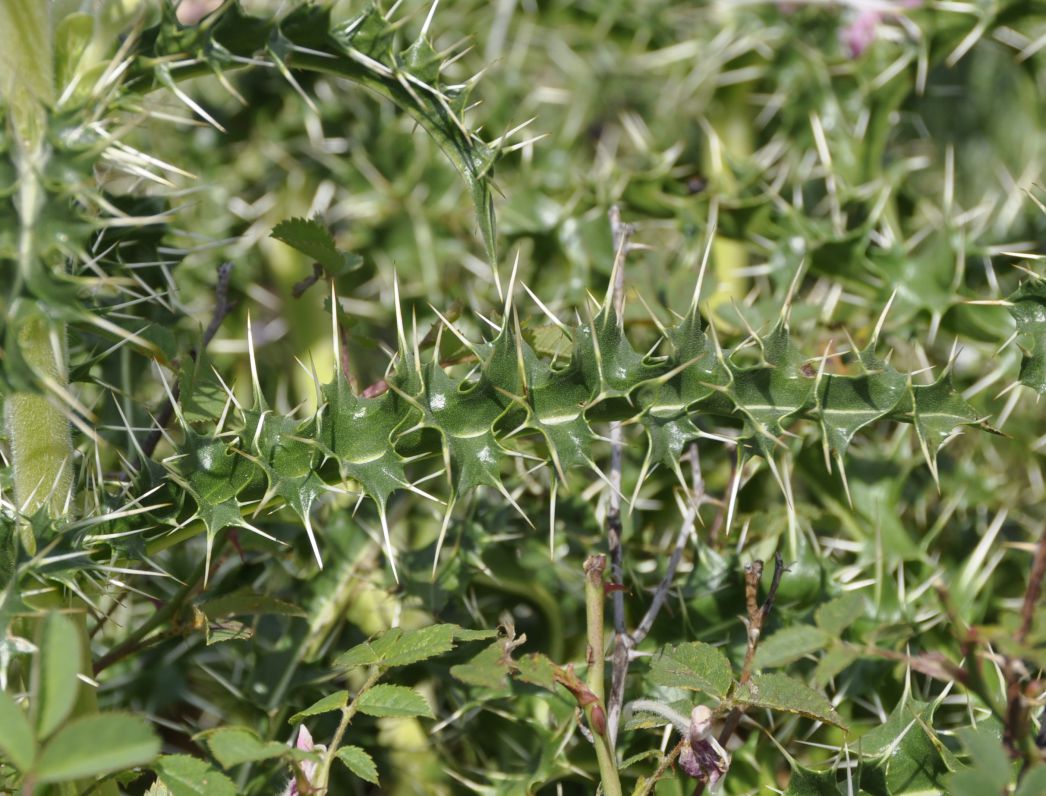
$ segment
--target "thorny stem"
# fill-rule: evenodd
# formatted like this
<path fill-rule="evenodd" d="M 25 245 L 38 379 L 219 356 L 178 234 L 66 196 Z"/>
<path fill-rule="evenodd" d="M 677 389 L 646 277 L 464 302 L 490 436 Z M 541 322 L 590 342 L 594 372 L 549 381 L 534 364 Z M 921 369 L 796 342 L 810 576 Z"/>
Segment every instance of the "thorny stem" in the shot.
<path fill-rule="evenodd" d="M 741 674 L 738 681 L 739 685 L 744 685 L 751 679 L 753 662 L 764 624 L 772 610 L 782 575 L 786 571 L 781 554 L 778 550 L 775 554 L 774 569 L 771 584 L 764 601 L 761 606 L 758 601 L 758 591 L 764 567 L 764 562 L 758 559 L 745 567 L 745 582 L 748 635 L 747 648 Z M 744 713 L 744 708 L 736 707 L 728 714 L 718 740 L 720 745 L 725 747 L 739 725 Z M 702 796 L 707 783 L 699 781 L 694 791 L 694 796 Z"/>
<path fill-rule="evenodd" d="M 622 433 L 620 421 L 615 421 L 610 425 L 611 455 L 609 478 L 611 486 L 609 493 L 607 519 L 607 540 L 611 566 L 611 581 L 622 585 L 624 576 L 621 510 L 622 456 Z M 624 593 L 617 589 L 612 595 L 612 605 L 614 632 L 611 690 L 608 703 L 608 743 L 614 748 L 622 708 L 630 649 L 625 624 Z M 608 212 L 615 252 L 613 295 L 614 306 L 619 323 L 623 323 L 624 287 L 624 261 L 629 248 L 628 239 L 634 231 L 633 226 L 622 223 L 619 205 L 613 205 Z"/>
<path fill-rule="evenodd" d="M 588 642 L 586 656 L 587 665 L 586 684 L 595 700 L 583 707 L 593 736 L 604 796 L 621 796 L 622 792 L 614 753 L 607 732 L 604 680 L 604 604 L 606 597 L 604 585 L 604 575 L 606 567 L 606 557 L 601 554 L 588 557 L 584 563 L 585 581 L 585 594 Z"/>

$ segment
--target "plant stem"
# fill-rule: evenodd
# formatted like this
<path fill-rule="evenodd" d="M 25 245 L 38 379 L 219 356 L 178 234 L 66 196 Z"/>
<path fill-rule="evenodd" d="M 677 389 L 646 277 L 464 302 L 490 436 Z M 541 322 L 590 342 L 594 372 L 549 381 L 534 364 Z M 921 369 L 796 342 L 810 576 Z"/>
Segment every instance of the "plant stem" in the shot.
<path fill-rule="evenodd" d="M 587 558 L 584 565 L 585 577 L 585 594 L 588 643 L 586 657 L 587 662 L 586 685 L 597 700 L 583 708 L 592 731 L 604 796 L 621 796 L 622 792 L 614 754 L 607 735 L 604 683 L 604 604 L 606 597 L 603 577 L 607 563 L 605 555 L 597 555 Z"/>
<path fill-rule="evenodd" d="M 742 686 L 751 679 L 753 662 L 764 624 L 772 610 L 782 575 L 786 571 L 780 551 L 775 553 L 775 565 L 770 587 L 761 606 L 758 601 L 758 592 L 763 570 L 763 561 L 759 560 L 753 562 L 745 567 L 745 572 L 748 642 L 741 674 L 738 681 Z M 720 745 L 724 748 L 738 727 L 744 714 L 744 708 L 736 707 L 728 714 L 718 740 Z M 699 781 L 692 796 L 702 796 L 707 783 Z"/>
<path fill-rule="evenodd" d="M 624 553 L 622 537 L 621 505 L 622 461 L 622 432 L 620 420 L 610 425 L 611 457 L 609 478 L 611 487 L 608 498 L 607 525 L 607 540 L 611 566 L 611 581 L 621 586 L 624 578 Z M 614 634 L 614 648 L 612 662 L 611 692 L 607 702 L 607 735 L 611 748 L 615 746 L 618 726 L 623 703 L 628 665 L 629 644 L 625 624 L 624 593 L 619 589 L 612 593 L 612 603 Z M 610 207 L 609 216 L 615 253 L 613 269 L 613 303 L 618 322 L 623 328 L 624 288 L 624 261 L 629 248 L 629 238 L 635 229 L 630 225 L 622 223 L 619 206 Z"/>
<path fill-rule="evenodd" d="M 20 300 L 26 287 L 47 285 L 49 278 L 38 251 L 37 228 L 47 195 L 40 181 L 49 157 L 46 136 L 48 108 L 54 101 L 53 49 L 51 39 L 50 3 L 33 0 L 6 0 L 0 7 L 0 71 L 19 77 L 0 86 L 9 107 L 15 132 L 18 188 L 14 201 L 19 221 L 16 279 L 12 280 L 11 322 L 5 343 L 10 359 L 22 364 L 35 385 L 11 394 L 5 402 L 6 425 L 11 445 L 15 496 L 19 510 L 27 516 L 44 507 L 54 516 L 64 515 L 69 509 L 72 488 L 73 449 L 68 419 L 44 392 L 63 391 L 67 386 L 64 325 L 50 321 L 39 309 Z M 23 542 L 30 553 L 34 553 L 35 541 L 24 531 Z"/>
<path fill-rule="evenodd" d="M 1020 661 L 1009 657 L 1006 662 L 1005 673 L 1007 684 L 1007 706 L 1003 737 L 1004 743 L 1013 758 L 1023 757 L 1030 765 L 1039 754 L 1031 742 L 1027 704 L 1021 686 L 1021 668 Z M 1015 637 L 1018 645 L 1024 645 L 1033 625 L 1035 610 L 1041 591 L 1043 578 L 1046 573 L 1046 528 L 1040 535 L 1022 606 L 1021 623 Z"/>
<path fill-rule="evenodd" d="M 150 642 L 145 638 L 151 631 L 167 622 L 180 611 L 196 587 L 204 577 L 206 570 L 206 558 L 197 567 L 177 593 L 141 625 L 137 628 L 118 646 L 106 654 L 94 664 L 94 671 L 96 675 L 112 664 L 138 651 Z M 228 534 L 219 536 L 215 541 L 212 556 L 222 548 Z"/>
<path fill-rule="evenodd" d="M 55 517 L 65 515 L 69 510 L 73 483 L 73 449 L 69 423 L 65 415 L 43 394 L 32 392 L 19 392 L 10 396 L 5 403 L 7 428 L 11 443 L 15 496 L 20 511 L 27 516 L 44 507 Z M 52 382 L 48 386 L 66 387 L 66 371 L 64 359 L 64 327 L 53 328 L 39 312 L 31 311 L 23 315 L 20 326 L 14 333 L 18 351 L 25 363 L 40 379 Z M 32 541 L 26 539 L 27 546 L 34 547 Z"/>
<path fill-rule="evenodd" d="M 634 791 L 632 796 L 646 796 L 652 792 L 657 783 L 664 775 L 681 753 L 687 741 L 685 738 L 679 741 L 669 754 L 665 755 L 662 759 L 654 773 L 649 779 L 641 780 Z"/>
<path fill-rule="evenodd" d="M 327 792 L 330 768 L 350 723 L 358 709 L 358 702 L 361 696 L 377 683 L 384 672 L 379 668 L 374 668 L 349 705 L 342 709 L 342 716 L 331 742 L 315 774 L 315 782 L 311 783 L 315 793 L 321 796 Z"/>
<path fill-rule="evenodd" d="M 616 745 L 616 737 L 624 699 L 625 685 L 632 652 L 648 635 L 665 601 L 672 584 L 687 541 L 693 532 L 698 509 L 705 499 L 704 481 L 701 472 L 696 442 L 691 444 L 690 451 L 692 469 L 692 491 L 690 504 L 678 533 L 665 573 L 655 591 L 650 605 L 636 628 L 631 634 L 625 633 L 619 634 L 615 626 L 615 645 L 613 659 L 612 691 L 608 704 L 608 733 L 612 747 Z"/>

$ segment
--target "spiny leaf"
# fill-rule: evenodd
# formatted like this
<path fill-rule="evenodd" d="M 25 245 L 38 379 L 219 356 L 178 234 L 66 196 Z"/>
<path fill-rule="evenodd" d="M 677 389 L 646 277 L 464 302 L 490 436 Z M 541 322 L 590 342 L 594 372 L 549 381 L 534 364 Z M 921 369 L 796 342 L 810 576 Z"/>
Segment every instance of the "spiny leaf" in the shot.
<path fill-rule="evenodd" d="M 495 224 L 490 179 L 498 153 L 467 128 L 462 117 L 468 101 L 468 86 L 448 85 L 439 80 L 439 64 L 424 37 L 404 51 L 397 50 L 397 24 L 388 21 L 381 10 L 372 4 L 353 18 L 332 27 L 329 8 L 309 5 L 298 6 L 280 20 L 247 15 L 239 3 L 228 3 L 205 25 L 186 27 L 179 25 L 173 14 L 166 14 L 159 24 L 143 32 L 137 41 L 127 82 L 144 92 L 158 84 L 172 86 L 179 80 L 208 70 L 218 72 L 233 66 L 242 67 L 242 60 L 261 58 L 273 63 L 300 94 L 300 89 L 293 77 L 294 70 L 314 71 L 350 79 L 387 98 L 424 127 L 468 182 L 489 261 L 495 262 Z"/>
<path fill-rule="evenodd" d="M 936 479 L 936 458 L 941 446 L 959 425 L 976 423 L 978 413 L 954 389 L 949 374 L 944 374 L 931 385 L 913 385 L 911 389 L 913 408 L 912 415 L 916 433 L 928 464 Z"/>
<path fill-rule="evenodd" d="M 1035 390 L 1040 395 L 1046 393 L 1046 279 L 1032 279 L 1023 283 L 1008 299 L 1010 313 L 1015 320 L 1020 344 L 1024 354 L 1021 365 L 1019 378 L 1021 383 Z"/>
<path fill-rule="evenodd" d="M 896 794 L 938 791 L 944 788 L 944 778 L 950 769 L 948 759 L 952 756 L 937 738 L 928 734 L 934 711 L 934 705 L 913 700 L 899 702 L 886 722 L 862 736 L 856 745 L 862 755 L 874 759 L 862 767 L 861 786 L 877 796 L 892 796 Z"/>
<path fill-rule="evenodd" d="M 834 771 L 819 772 L 797 765 L 793 770 L 789 782 L 788 789 L 784 792 L 784 796 L 839 796 L 840 791 L 837 785 L 837 778 Z"/>
<path fill-rule="evenodd" d="M 500 477 L 507 456 L 516 455 L 500 431 L 502 427 L 539 434 L 560 480 L 571 470 L 580 469 L 604 478 L 593 458 L 598 438 L 592 427 L 594 421 L 639 419 L 649 441 L 638 485 L 656 464 L 668 468 L 683 483 L 680 459 L 687 444 L 701 436 L 700 417 L 727 417 L 743 422 L 741 462 L 754 455 L 767 456 L 779 481 L 779 438 L 797 420 L 813 420 L 820 425 L 826 449 L 839 463 L 855 432 L 882 418 L 912 423 L 929 465 L 935 474 L 937 451 L 958 426 L 977 424 L 976 413 L 954 388 L 947 372 L 931 385 L 912 385 L 911 378 L 877 359 L 870 347 L 856 355 L 860 372 L 850 375 L 813 371 L 795 347 L 783 321 L 758 340 L 762 364 L 738 364 L 703 330 L 700 316 L 693 310 L 664 332 L 670 351 L 665 358 L 642 358 L 631 348 L 614 311 L 604 309 L 588 322 L 577 321 L 571 330 L 572 351 L 569 363 L 554 363 L 539 355 L 523 338 L 508 296 L 504 322 L 492 340 L 466 344 L 479 359 L 476 377 L 470 381 L 454 376 L 440 364 L 437 350 L 424 363 L 398 322 L 398 349 L 386 392 L 373 398 L 355 395 L 340 370 L 321 389 L 322 404 L 316 416 L 301 423 L 272 413 L 259 395 L 252 409 L 239 412 L 244 420 L 235 438 L 211 436 L 187 427 L 181 456 L 169 465 L 194 501 L 210 537 L 229 524 L 260 532 L 240 516 L 240 493 L 266 484 L 266 500 L 278 496 L 303 520 L 319 562 L 319 548 L 311 530 L 310 509 L 324 490 L 332 487 L 324 465 L 333 459 L 341 479 L 354 481 L 377 508 L 393 573 L 396 567 L 385 509 L 397 490 L 419 491 L 407 476 L 408 458 L 398 450 L 418 444 L 419 428 L 436 430 L 450 492 L 446 516 L 462 496 L 479 487 L 494 487 L 512 503 Z"/>

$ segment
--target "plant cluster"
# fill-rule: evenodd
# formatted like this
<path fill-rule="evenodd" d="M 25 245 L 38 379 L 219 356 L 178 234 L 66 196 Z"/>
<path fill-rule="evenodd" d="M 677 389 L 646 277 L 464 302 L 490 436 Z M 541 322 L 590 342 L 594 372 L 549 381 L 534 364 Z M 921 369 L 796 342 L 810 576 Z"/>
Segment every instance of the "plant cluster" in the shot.
<path fill-rule="evenodd" d="M 323 3 L 0 0 L 0 265 L 4 277 L 0 393 L 4 417 L 0 506 L 0 790 L 27 794 L 622 793 L 953 794 L 1046 792 L 1041 721 L 1046 553 L 1040 397 L 1046 390 L 1046 281 L 1038 271 L 1046 220 L 1038 183 L 1045 154 L 1037 95 L 1046 78 L 1046 6 L 1025 0 L 930 3 L 447 2 L 440 8 Z"/>

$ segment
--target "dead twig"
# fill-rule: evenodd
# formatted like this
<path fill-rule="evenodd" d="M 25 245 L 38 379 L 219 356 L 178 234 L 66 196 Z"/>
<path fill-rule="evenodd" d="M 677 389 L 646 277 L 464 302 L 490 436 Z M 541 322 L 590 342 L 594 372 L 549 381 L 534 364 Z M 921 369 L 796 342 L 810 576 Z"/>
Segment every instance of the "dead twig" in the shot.
<path fill-rule="evenodd" d="M 610 427 L 611 457 L 609 478 L 611 486 L 608 499 L 607 524 L 607 536 L 612 583 L 622 584 L 624 576 L 624 555 L 622 539 L 621 505 L 622 457 L 622 431 L 620 422 L 613 422 Z M 612 613 L 614 629 L 611 688 L 608 703 L 608 736 L 612 749 L 615 742 L 623 704 L 630 646 L 626 634 L 624 595 L 619 589 L 612 594 Z M 623 325 L 624 291 L 624 261 L 630 247 L 629 240 L 635 228 L 621 221 L 620 207 L 613 205 L 608 212 L 614 246 L 615 256 L 612 272 L 614 280 L 612 298 L 618 323 Z"/>
<path fill-rule="evenodd" d="M 690 449 L 692 472 L 692 494 L 687 511 L 676 537 L 672 553 L 665 571 L 655 591 L 651 602 L 633 633 L 615 634 L 615 645 L 612 669 L 612 686 L 608 706 L 608 723 L 612 731 L 608 737 L 615 740 L 624 701 L 625 683 L 633 650 L 646 638 L 662 608 L 672 585 L 688 539 L 693 534 L 698 510 L 705 499 L 704 482 L 701 473 L 697 445 L 692 443 Z"/>
<path fill-rule="evenodd" d="M 786 570 L 781 553 L 775 552 L 774 569 L 770 587 L 761 606 L 758 601 L 758 593 L 765 563 L 758 559 L 745 567 L 745 582 L 747 617 L 747 647 L 741 674 L 738 683 L 743 686 L 751 679 L 753 663 L 763 627 L 773 608 L 781 578 Z M 744 714 L 744 710 L 736 706 L 727 716 L 718 740 L 719 744 L 724 748 L 737 729 Z M 699 782 L 694 791 L 694 796 L 702 796 L 707 783 Z"/>
<path fill-rule="evenodd" d="M 1023 742 L 1027 735 L 1028 712 L 1021 683 L 1026 670 L 1019 658 L 1009 658 L 1006 663 L 1005 672 L 1007 687 L 1007 702 L 1003 741 L 1014 760 L 1025 755 L 1022 749 Z M 1021 623 L 1015 636 L 1015 640 L 1019 646 L 1025 643 L 1032 627 L 1036 607 L 1041 594 L 1043 577 L 1046 573 L 1046 527 L 1040 536 L 1022 606 Z"/>

